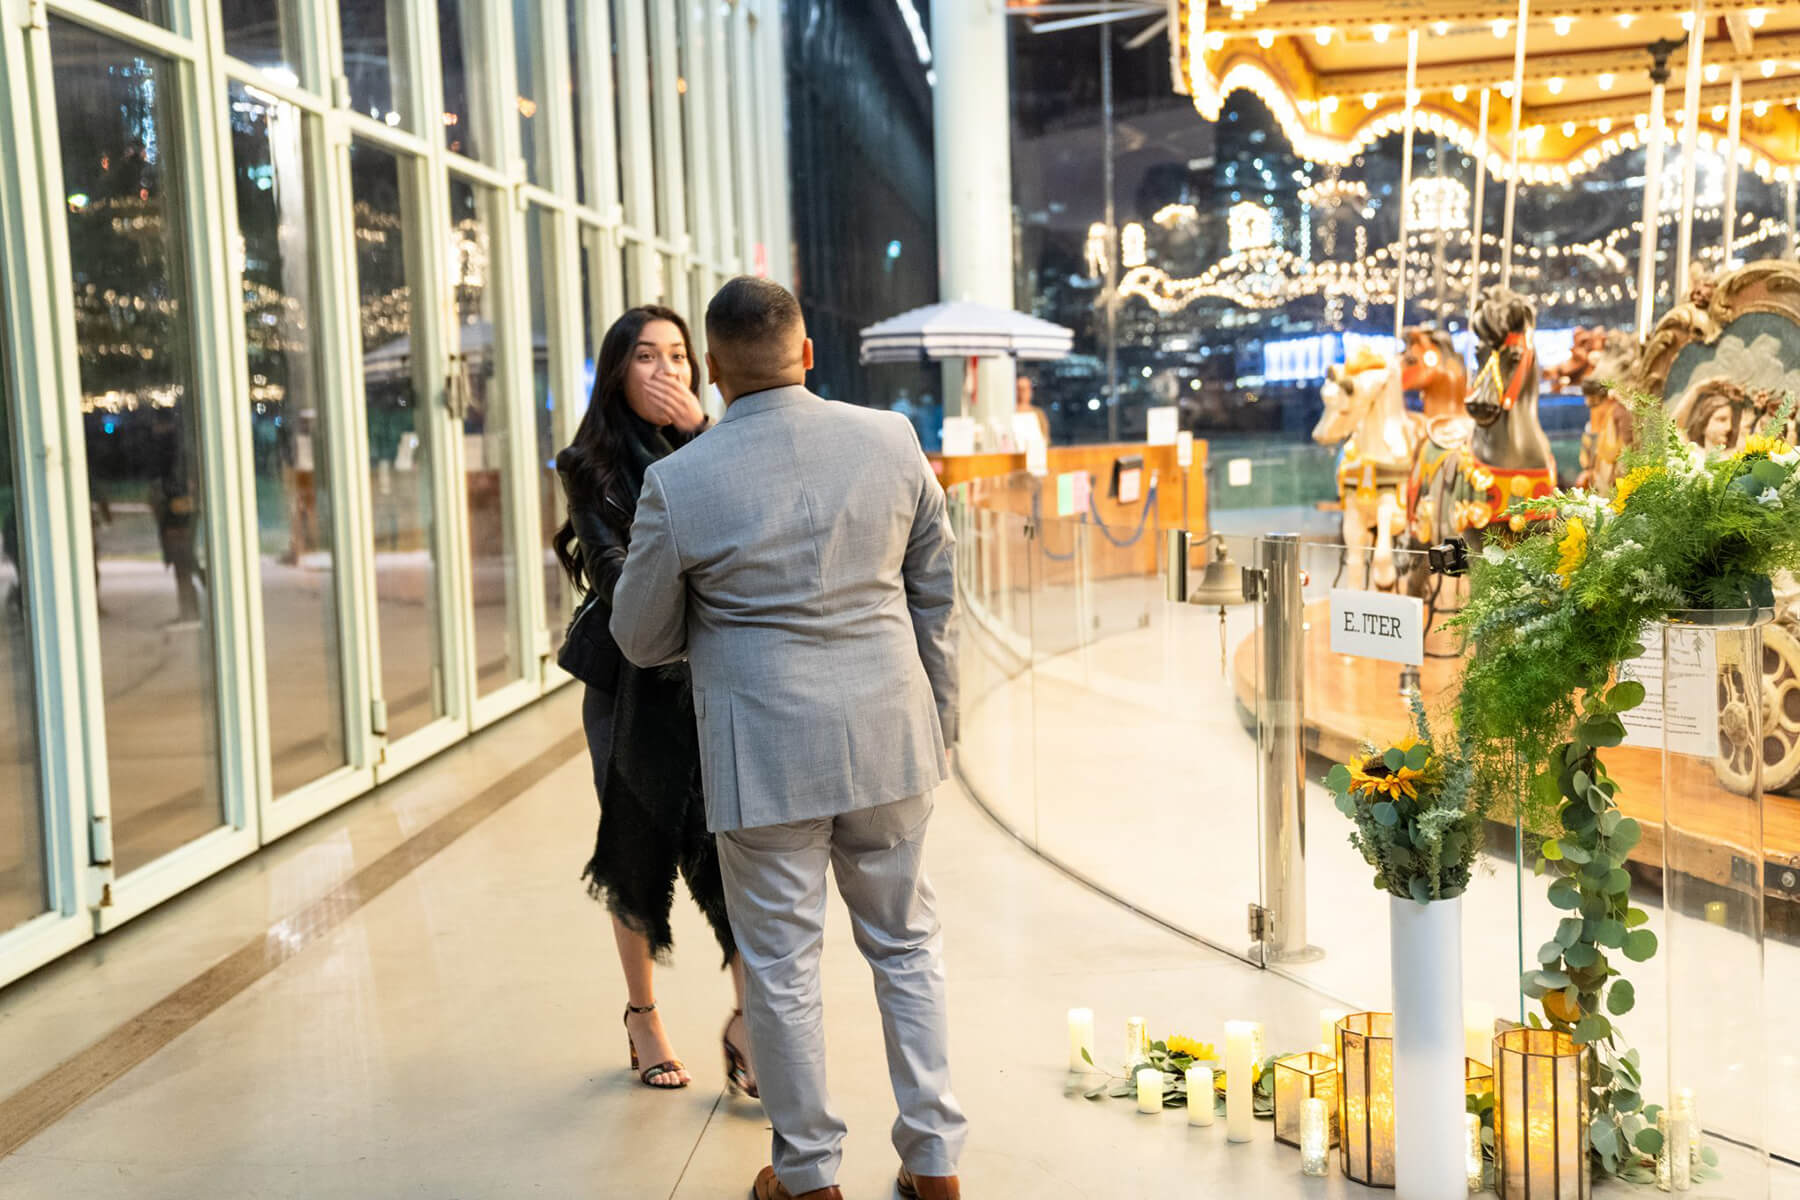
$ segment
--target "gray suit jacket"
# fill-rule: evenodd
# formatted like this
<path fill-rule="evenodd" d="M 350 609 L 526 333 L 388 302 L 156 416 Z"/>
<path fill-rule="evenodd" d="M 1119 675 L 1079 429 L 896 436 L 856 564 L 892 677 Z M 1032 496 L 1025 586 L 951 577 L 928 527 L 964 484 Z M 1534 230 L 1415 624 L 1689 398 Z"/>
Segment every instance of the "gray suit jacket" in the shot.
<path fill-rule="evenodd" d="M 831 816 L 928 793 L 947 778 L 945 747 L 956 738 L 953 541 L 942 493 L 910 423 L 902 416 L 821 400 L 797 385 L 739 398 L 713 430 L 649 468 L 633 526 L 629 554 L 616 589 L 611 629 L 624 654 L 642 667 L 690 659 L 710 828 L 717 832 Z"/>

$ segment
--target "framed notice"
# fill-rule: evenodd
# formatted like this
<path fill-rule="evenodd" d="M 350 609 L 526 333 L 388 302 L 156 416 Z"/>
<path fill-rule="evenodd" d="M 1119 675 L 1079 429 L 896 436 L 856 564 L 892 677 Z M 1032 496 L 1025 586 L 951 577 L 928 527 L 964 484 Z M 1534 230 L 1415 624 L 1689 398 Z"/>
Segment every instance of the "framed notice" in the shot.
<path fill-rule="evenodd" d="M 1179 408 L 1172 406 L 1148 408 L 1146 412 L 1147 430 L 1147 445 L 1175 445 L 1179 430 Z"/>
<path fill-rule="evenodd" d="M 1143 487 L 1142 483 L 1144 460 L 1140 454 L 1115 459 L 1113 466 L 1110 495 L 1121 504 L 1136 504 L 1142 497 Z"/>

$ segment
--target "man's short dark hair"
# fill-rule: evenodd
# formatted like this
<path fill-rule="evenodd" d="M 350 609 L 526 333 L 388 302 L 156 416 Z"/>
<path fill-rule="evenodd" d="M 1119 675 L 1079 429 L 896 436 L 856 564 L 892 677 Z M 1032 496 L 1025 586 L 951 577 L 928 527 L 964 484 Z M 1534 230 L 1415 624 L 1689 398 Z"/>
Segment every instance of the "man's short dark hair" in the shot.
<path fill-rule="evenodd" d="M 710 301 L 704 318 L 710 352 L 740 372 L 757 377 L 772 375 L 787 367 L 796 330 L 804 325 L 800 306 L 790 291 L 771 279 L 743 276 L 728 281 Z"/>

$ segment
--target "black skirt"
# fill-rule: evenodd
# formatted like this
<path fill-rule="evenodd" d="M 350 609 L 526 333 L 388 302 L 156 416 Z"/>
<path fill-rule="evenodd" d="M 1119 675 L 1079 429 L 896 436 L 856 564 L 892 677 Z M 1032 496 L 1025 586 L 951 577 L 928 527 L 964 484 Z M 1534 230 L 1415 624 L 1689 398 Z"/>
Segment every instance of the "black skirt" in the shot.
<path fill-rule="evenodd" d="M 590 895 L 602 901 L 617 919 L 646 938 L 657 961 L 667 961 L 673 944 L 670 916 L 678 873 L 712 927 L 727 964 L 735 953 L 714 839 L 707 830 L 691 704 L 663 703 L 676 688 L 666 679 L 654 685 L 629 678 L 641 674 L 627 667 L 618 695 L 587 687 L 583 707 L 583 722 L 593 764 L 600 814 L 594 852 L 583 873 Z M 681 698 L 687 698 L 685 678 L 679 682 Z"/>

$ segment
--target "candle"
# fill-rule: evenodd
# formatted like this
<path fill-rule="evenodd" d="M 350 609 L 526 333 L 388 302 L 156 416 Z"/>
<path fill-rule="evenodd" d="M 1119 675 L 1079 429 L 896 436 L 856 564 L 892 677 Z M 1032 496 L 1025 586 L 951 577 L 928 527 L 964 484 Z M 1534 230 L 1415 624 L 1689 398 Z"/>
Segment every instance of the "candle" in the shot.
<path fill-rule="evenodd" d="M 1160 1113 L 1163 1109 L 1163 1078 L 1161 1070 L 1151 1067 L 1143 1067 L 1136 1072 L 1138 1111 L 1144 1114 Z"/>
<path fill-rule="evenodd" d="M 1657 1183 L 1659 1190 L 1667 1192 L 1691 1190 L 1692 1120 L 1676 1111 L 1664 1110 L 1658 1117 L 1658 1128 L 1664 1139 L 1662 1150 L 1657 1159 Z"/>
<path fill-rule="evenodd" d="M 1259 1023 L 1247 1021 L 1231 1021 L 1226 1024 L 1227 1044 L 1227 1133 L 1228 1141 L 1240 1143 L 1252 1141 L 1254 1129 L 1254 1047 L 1261 1038 L 1262 1028 Z"/>
<path fill-rule="evenodd" d="M 1327 1172 L 1328 1133 L 1327 1110 L 1325 1100 L 1318 1098 L 1308 1098 L 1302 1101 L 1300 1127 L 1301 1171 L 1306 1176 L 1323 1177 Z"/>
<path fill-rule="evenodd" d="M 1466 1150 L 1467 1189 L 1472 1193 L 1482 1191 L 1484 1178 L 1484 1156 L 1481 1136 L 1482 1128 L 1481 1118 L 1476 1113 L 1465 1114 L 1465 1122 L 1467 1142 Z"/>
<path fill-rule="evenodd" d="M 1335 1061 L 1337 1051 L 1336 1028 L 1337 1022 L 1347 1015 L 1346 1011 L 1328 1008 L 1319 1010 L 1321 1030 L 1321 1052 Z"/>
<path fill-rule="evenodd" d="M 1131 1072 L 1148 1060 L 1148 1044 L 1144 1017 L 1133 1017 L 1128 1019 L 1126 1038 L 1126 1069 Z"/>
<path fill-rule="evenodd" d="M 1092 1056 L 1094 1044 L 1094 1014 L 1089 1008 L 1070 1009 L 1068 1015 L 1069 1039 L 1069 1069 L 1073 1072 L 1087 1072 L 1093 1069 Z"/>
<path fill-rule="evenodd" d="M 1678 1090 L 1674 1108 L 1676 1115 L 1687 1120 L 1690 1149 L 1690 1163 L 1695 1166 L 1700 1165 L 1703 1154 L 1703 1137 L 1697 1111 L 1694 1089 L 1685 1087 Z"/>
<path fill-rule="evenodd" d="M 1195 1065 L 1188 1068 L 1186 1074 L 1188 1105 L 1188 1125 L 1193 1126 L 1212 1126 L 1215 1119 L 1215 1097 L 1213 1073 L 1211 1067 Z"/>
<path fill-rule="evenodd" d="M 1492 1043 L 1496 1019 L 1494 1006 L 1471 1002 L 1465 1006 L 1465 1056 L 1485 1064 L 1490 1064 L 1494 1061 Z"/>

